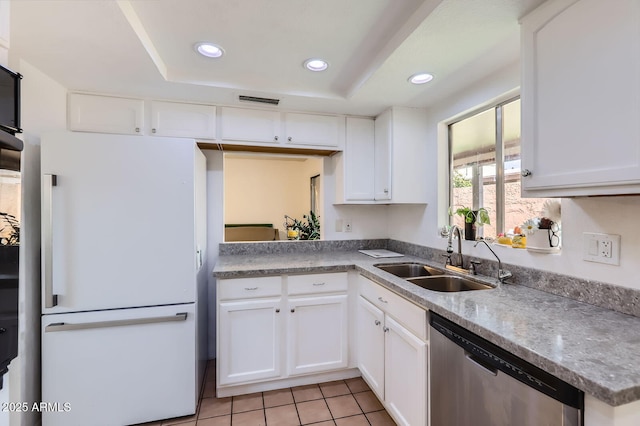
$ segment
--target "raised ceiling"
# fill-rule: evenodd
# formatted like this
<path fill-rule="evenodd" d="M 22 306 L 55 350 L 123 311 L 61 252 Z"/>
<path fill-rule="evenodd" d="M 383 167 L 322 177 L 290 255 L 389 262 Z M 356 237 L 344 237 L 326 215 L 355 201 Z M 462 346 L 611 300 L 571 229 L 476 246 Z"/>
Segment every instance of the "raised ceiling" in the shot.
<path fill-rule="evenodd" d="M 238 95 L 279 98 L 282 109 L 366 115 L 376 115 L 391 105 L 427 107 L 519 59 L 519 18 L 544 0 L 135 0 L 11 0 L 11 60 L 22 58 L 71 90 L 95 92 L 129 96 L 230 105 L 237 104 Z M 194 43 L 208 40 L 223 47 L 226 55 L 219 59 L 204 58 L 195 53 Z M 324 58 L 330 65 L 326 72 L 306 71 L 301 64 L 310 57 Z M 407 82 L 409 76 L 421 70 L 435 74 L 434 80 L 420 87 Z"/>

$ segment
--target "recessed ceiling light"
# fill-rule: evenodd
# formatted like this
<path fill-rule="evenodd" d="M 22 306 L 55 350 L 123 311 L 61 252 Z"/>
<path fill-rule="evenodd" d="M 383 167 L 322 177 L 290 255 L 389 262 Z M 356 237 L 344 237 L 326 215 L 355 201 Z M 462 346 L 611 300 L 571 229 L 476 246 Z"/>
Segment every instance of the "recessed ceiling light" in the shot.
<path fill-rule="evenodd" d="M 326 70 L 328 68 L 328 64 L 326 61 L 319 59 L 309 59 L 304 62 L 304 67 L 309 70 L 312 71 L 317 72 Z"/>
<path fill-rule="evenodd" d="M 221 57 L 224 53 L 224 51 L 221 47 L 211 43 L 201 42 L 203 43 L 197 43 L 195 46 L 197 52 L 204 56 L 212 58 L 217 58 Z"/>
<path fill-rule="evenodd" d="M 433 79 L 433 75 L 428 73 L 419 73 L 412 75 L 408 80 L 410 83 L 418 85 L 420 84 L 424 84 L 432 80 Z"/>

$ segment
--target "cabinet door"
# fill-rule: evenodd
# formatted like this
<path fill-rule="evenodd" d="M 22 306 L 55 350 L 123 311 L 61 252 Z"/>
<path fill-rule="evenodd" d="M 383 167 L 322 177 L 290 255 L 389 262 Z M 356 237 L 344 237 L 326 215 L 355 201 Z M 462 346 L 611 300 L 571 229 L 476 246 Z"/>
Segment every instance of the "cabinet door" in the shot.
<path fill-rule="evenodd" d="M 263 300 L 246 300 L 238 302 L 223 302 L 219 304 L 218 323 L 218 346 L 217 350 L 218 370 L 218 385 L 246 382 L 279 377 L 282 340 L 281 335 L 280 305 L 281 299 L 267 299 Z"/>
<path fill-rule="evenodd" d="M 153 101 L 151 104 L 151 134 L 158 136 L 181 137 L 207 139 L 216 139 L 216 110 L 215 106 Z"/>
<path fill-rule="evenodd" d="M 357 336 L 358 358 L 358 366 L 363 377 L 380 400 L 384 401 L 385 397 L 384 369 L 385 337 L 383 332 L 384 322 L 384 313 L 362 297 L 358 297 L 357 316 Z"/>
<path fill-rule="evenodd" d="M 340 144 L 340 130 L 344 130 L 344 123 L 341 127 L 340 121 L 344 122 L 344 117 L 319 115 L 295 113 L 285 113 L 286 137 L 286 143 L 294 145 L 304 145 L 338 147 Z"/>
<path fill-rule="evenodd" d="M 280 139 L 280 115 L 279 111 L 258 110 L 237 108 L 221 107 L 221 140 L 226 141 L 257 142 L 272 143 L 279 143 Z"/>
<path fill-rule="evenodd" d="M 71 93 L 68 97 L 68 126 L 70 130 L 92 132 L 138 135 L 143 134 L 144 118 L 143 120 L 144 104 L 143 100 Z"/>
<path fill-rule="evenodd" d="M 344 153 L 344 180 L 345 200 L 349 201 L 374 200 L 374 184 L 375 176 L 374 169 L 375 165 L 374 154 L 375 145 L 374 122 L 372 119 L 348 117 L 346 120 L 346 137 Z"/>
<path fill-rule="evenodd" d="M 289 340 L 288 351 L 289 374 L 294 375 L 346 368 L 348 364 L 348 314 L 347 295 L 340 295 L 291 299 L 288 305 L 288 336 Z"/>
<path fill-rule="evenodd" d="M 387 110 L 375 119 L 375 136 L 374 167 L 375 171 L 374 186 L 374 196 L 375 200 L 392 200 L 391 183 L 391 153 L 392 135 L 391 110 Z"/>
<path fill-rule="evenodd" d="M 427 396 L 427 344 L 411 333 L 388 315 L 385 322 L 385 398 L 388 410 L 399 425 L 426 425 L 428 401 Z"/>
<path fill-rule="evenodd" d="M 640 3 L 635 0 L 604 2 L 597 0 L 561 0 L 546 3 L 523 20 L 522 35 L 523 46 L 522 135 L 522 149 L 523 189 L 537 191 L 529 196 L 560 195 L 597 195 L 610 193 L 606 186 L 640 184 L 640 127 L 637 120 L 640 114 Z M 552 190 L 570 187 L 559 195 Z M 616 192 L 639 192 L 635 190 L 619 190 Z"/>

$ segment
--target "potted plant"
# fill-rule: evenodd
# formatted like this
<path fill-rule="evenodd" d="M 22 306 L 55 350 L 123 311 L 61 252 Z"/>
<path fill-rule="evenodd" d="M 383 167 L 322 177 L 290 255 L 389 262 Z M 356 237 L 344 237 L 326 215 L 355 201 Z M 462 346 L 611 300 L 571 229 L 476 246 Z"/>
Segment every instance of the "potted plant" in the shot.
<path fill-rule="evenodd" d="M 306 219 L 307 223 L 291 217 L 285 214 L 285 222 L 284 224 L 287 231 L 288 239 L 307 240 L 320 240 L 320 223 L 318 218 L 313 211 L 310 211 L 309 215 L 303 215 L 303 219 Z"/>
<path fill-rule="evenodd" d="M 450 215 L 456 214 L 464 219 L 465 225 L 465 230 L 464 234 L 466 240 L 476 240 L 476 227 L 486 224 L 490 224 L 490 220 L 488 212 L 484 207 L 474 210 L 468 207 L 462 206 L 454 211 L 450 207 Z"/>

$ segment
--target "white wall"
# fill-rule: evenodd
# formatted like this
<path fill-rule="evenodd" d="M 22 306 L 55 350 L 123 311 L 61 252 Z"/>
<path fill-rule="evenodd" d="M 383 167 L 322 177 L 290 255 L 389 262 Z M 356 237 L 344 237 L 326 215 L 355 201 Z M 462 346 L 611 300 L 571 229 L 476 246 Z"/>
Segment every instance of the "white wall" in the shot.
<path fill-rule="evenodd" d="M 496 249 L 503 262 L 634 288 L 640 289 L 640 283 L 637 279 L 638 261 L 640 257 L 640 228 L 635 224 L 640 206 L 640 196 L 610 197 L 562 199 L 562 250 L 560 254 L 550 255 L 532 253 L 522 250 L 500 247 Z M 446 241 L 437 235 L 438 227 L 445 224 L 448 201 L 446 197 L 447 177 L 447 161 L 446 126 L 442 123 L 497 98 L 507 98 L 516 93 L 520 83 L 519 67 L 517 63 L 509 66 L 493 76 L 461 90 L 459 94 L 428 110 L 429 133 L 427 142 L 429 154 L 426 160 L 429 164 L 428 193 L 428 208 L 423 212 L 411 206 L 391 206 L 389 212 L 389 237 L 395 239 L 442 249 L 446 248 Z M 582 261 L 582 232 L 602 232 L 622 235 L 621 246 L 620 266 L 614 266 Z M 474 248 L 472 243 L 463 241 L 463 253 L 493 260 L 493 256 L 482 246 Z"/>
<path fill-rule="evenodd" d="M 225 223 L 231 224 L 246 223 L 271 223 L 276 228 L 284 231 L 284 214 L 303 221 L 303 215 L 308 215 L 310 210 L 310 177 L 321 173 L 322 159 L 318 157 L 255 155 L 226 154 L 224 162 L 225 173 L 224 196 Z"/>

